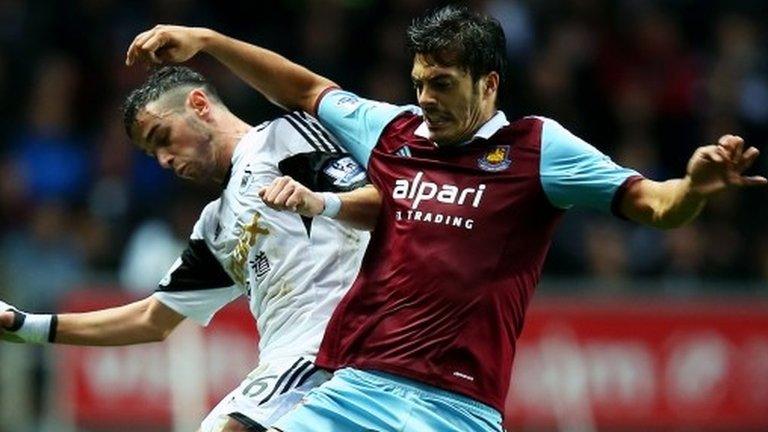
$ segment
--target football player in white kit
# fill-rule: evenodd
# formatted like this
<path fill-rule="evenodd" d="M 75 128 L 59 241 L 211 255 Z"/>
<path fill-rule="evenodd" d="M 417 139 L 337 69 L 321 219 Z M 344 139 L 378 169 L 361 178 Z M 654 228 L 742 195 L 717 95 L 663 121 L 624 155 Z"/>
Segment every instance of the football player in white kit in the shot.
<path fill-rule="evenodd" d="M 181 177 L 196 181 L 222 183 L 221 196 L 206 206 L 194 227 L 188 246 L 166 275 L 153 295 L 137 302 L 115 308 L 76 314 L 29 314 L 0 301 L 0 338 L 17 342 L 112 346 L 162 341 L 185 317 L 205 326 L 219 309 L 244 294 L 248 298 L 260 336 L 260 363 L 235 390 L 225 397 L 202 422 L 200 431 L 263 431 L 300 400 L 306 391 L 330 378 L 330 374 L 312 364 L 330 315 L 355 278 L 370 235 L 339 222 L 344 221 L 361 228 L 379 208 L 378 194 L 366 182 L 364 170 L 339 149 L 333 137 L 306 113 L 291 113 L 253 128 L 225 108 L 209 83 L 199 74 L 183 66 L 161 68 L 127 98 L 125 106 L 125 126 L 133 142 Z M 315 190 L 326 191 L 313 199 L 313 205 L 322 204 L 325 217 L 313 219 L 268 208 L 259 196 L 269 184 L 295 182 L 290 176 Z M 299 210 L 310 203 L 294 202 Z M 352 201 L 357 215 L 351 213 Z"/>

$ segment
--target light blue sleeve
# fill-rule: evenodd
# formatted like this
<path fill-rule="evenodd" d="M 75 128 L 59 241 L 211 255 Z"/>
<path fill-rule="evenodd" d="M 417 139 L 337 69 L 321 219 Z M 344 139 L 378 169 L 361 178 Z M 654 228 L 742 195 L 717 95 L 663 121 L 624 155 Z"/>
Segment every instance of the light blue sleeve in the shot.
<path fill-rule="evenodd" d="M 543 189 L 549 200 L 556 207 L 566 209 L 575 206 L 585 206 L 604 211 L 609 212 L 616 190 L 630 177 L 640 175 L 636 171 L 622 167 L 615 163 L 607 156 L 589 144 L 574 135 L 554 120 L 543 118 L 541 145 L 540 176 Z"/>
<path fill-rule="evenodd" d="M 396 117 L 403 112 L 408 111 L 420 114 L 420 109 L 415 106 L 400 106 L 363 99 L 352 93 L 341 90 L 331 90 L 322 97 L 317 110 L 317 115 L 322 124 L 332 132 L 339 140 L 341 144 L 362 166 L 367 167 L 370 155 L 385 127 Z"/>

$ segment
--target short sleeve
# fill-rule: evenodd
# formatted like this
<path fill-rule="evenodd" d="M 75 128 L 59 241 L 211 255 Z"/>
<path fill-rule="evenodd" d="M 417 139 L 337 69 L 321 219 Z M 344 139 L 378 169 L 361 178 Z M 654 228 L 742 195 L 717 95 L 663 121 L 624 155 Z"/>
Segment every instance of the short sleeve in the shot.
<path fill-rule="evenodd" d="M 317 115 L 322 124 L 338 138 L 341 144 L 363 167 L 367 167 L 370 155 L 385 127 L 396 117 L 405 111 L 420 112 L 419 108 L 415 106 L 398 106 L 386 103 L 373 101 L 361 98 L 352 93 L 336 89 L 331 89 L 322 95 L 317 110 Z"/>
<path fill-rule="evenodd" d="M 242 293 L 235 287 L 227 287 L 204 290 L 194 291 L 157 291 L 152 295 L 165 305 L 182 315 L 186 316 L 199 324 L 203 326 L 207 326 L 215 314 L 219 310 L 229 303 L 238 298 Z"/>
<path fill-rule="evenodd" d="M 566 209 L 575 206 L 584 206 L 607 212 L 611 211 L 614 197 L 621 186 L 630 178 L 641 177 L 636 171 L 622 167 L 591 145 L 574 135 L 558 123 L 550 119 L 542 118 L 540 176 L 543 189 L 550 202 L 558 208 Z"/>
<path fill-rule="evenodd" d="M 195 225 L 187 247 L 171 267 L 164 278 L 160 281 L 157 291 L 153 294 L 158 300 L 175 311 L 192 319 L 202 325 L 207 325 L 218 310 L 241 295 L 242 291 L 231 279 L 204 240 L 205 224 L 213 222 L 211 217 L 218 205 L 218 200 L 206 206 L 200 218 Z"/>

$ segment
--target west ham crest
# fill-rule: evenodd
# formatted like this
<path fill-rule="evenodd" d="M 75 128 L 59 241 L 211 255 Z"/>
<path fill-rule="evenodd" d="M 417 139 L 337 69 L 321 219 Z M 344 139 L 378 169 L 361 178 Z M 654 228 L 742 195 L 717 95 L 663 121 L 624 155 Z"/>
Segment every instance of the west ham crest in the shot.
<path fill-rule="evenodd" d="M 510 146 L 506 145 L 500 145 L 490 150 L 478 159 L 478 166 L 482 169 L 488 171 L 495 172 L 504 170 L 510 166 L 511 162 L 509 152 L 510 154 Z"/>

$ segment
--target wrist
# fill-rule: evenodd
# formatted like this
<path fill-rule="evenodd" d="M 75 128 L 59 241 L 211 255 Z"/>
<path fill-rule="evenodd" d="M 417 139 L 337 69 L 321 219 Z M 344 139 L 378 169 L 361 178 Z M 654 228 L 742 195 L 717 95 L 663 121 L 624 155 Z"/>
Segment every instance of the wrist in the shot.
<path fill-rule="evenodd" d="M 319 214 L 319 215 L 331 218 L 335 218 L 338 214 L 341 208 L 341 201 L 337 194 L 329 192 L 323 192 L 320 194 L 324 203 L 323 210 Z"/>
<path fill-rule="evenodd" d="M 212 54 L 211 50 L 213 49 L 214 44 L 217 37 L 222 36 L 214 30 L 208 28 L 202 27 L 197 27 L 197 36 L 200 46 L 200 51 L 206 52 Z"/>
<path fill-rule="evenodd" d="M 28 343 L 34 343 L 41 344 L 54 342 L 58 320 L 57 315 L 45 314 L 32 314 L 26 313 L 13 309 L 14 317 L 13 325 L 3 330 L 12 334 L 22 341 Z"/>
<path fill-rule="evenodd" d="M 683 196 L 691 200 L 702 201 L 706 200 L 706 195 L 697 188 L 690 174 L 687 174 L 682 180 L 683 189 L 684 193 Z"/>

